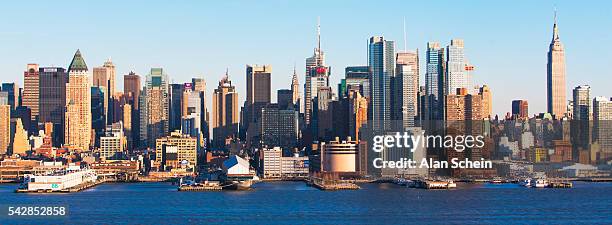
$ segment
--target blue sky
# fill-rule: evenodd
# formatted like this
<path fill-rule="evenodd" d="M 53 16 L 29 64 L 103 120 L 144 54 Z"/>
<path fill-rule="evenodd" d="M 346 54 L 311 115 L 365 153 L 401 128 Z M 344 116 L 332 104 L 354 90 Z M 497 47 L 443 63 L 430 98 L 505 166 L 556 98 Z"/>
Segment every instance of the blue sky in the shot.
<path fill-rule="evenodd" d="M 482 1 L 220 1 L 109 1 L 19 1 L 3 2 L 0 8 L 0 74 L 0 81 L 23 83 L 22 73 L 27 63 L 38 63 L 42 66 L 67 66 L 77 48 L 81 49 L 89 68 L 100 65 L 110 56 L 117 67 L 118 90 L 122 90 L 122 75 L 132 70 L 143 76 L 153 67 L 164 67 L 173 82 L 180 83 L 189 81 L 193 77 L 203 77 L 208 81 L 208 97 L 227 68 L 243 100 L 245 91 L 245 64 L 271 64 L 273 68 L 273 89 L 289 88 L 291 74 L 296 63 L 302 86 L 305 57 L 311 56 L 316 43 L 315 34 L 317 15 L 321 18 L 322 42 L 327 64 L 332 66 L 332 82 L 335 86 L 344 75 L 344 67 L 351 65 L 366 65 L 367 38 L 374 35 L 382 35 L 397 42 L 396 47 L 403 50 L 402 18 L 406 18 L 408 49 L 419 48 L 421 53 L 421 82 L 424 81 L 424 52 L 427 41 L 437 41 L 446 46 L 452 38 L 464 38 L 467 58 L 477 69 L 474 74 L 475 83 L 488 84 L 493 90 L 494 113 L 503 114 L 510 110 L 512 99 L 529 99 L 531 114 L 545 110 L 546 52 L 552 35 L 553 7 L 557 7 L 561 40 L 565 44 L 567 68 L 567 92 L 570 99 L 572 87 L 582 84 L 591 84 L 593 96 L 611 95 L 612 73 L 607 67 L 612 61 L 612 3 L 604 1 L 510 1 L 504 2 Z"/>

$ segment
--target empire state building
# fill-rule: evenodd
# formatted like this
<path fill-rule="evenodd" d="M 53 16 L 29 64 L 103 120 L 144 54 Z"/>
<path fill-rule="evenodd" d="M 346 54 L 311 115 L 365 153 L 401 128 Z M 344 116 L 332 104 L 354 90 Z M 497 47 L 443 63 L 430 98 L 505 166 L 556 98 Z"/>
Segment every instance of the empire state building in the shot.
<path fill-rule="evenodd" d="M 558 32 L 558 28 L 556 20 L 556 11 L 553 29 L 553 37 L 549 47 L 547 62 L 547 111 L 552 114 L 557 118 L 563 117 L 566 110 L 566 71 L 564 49 L 563 45 L 560 40 Z"/>

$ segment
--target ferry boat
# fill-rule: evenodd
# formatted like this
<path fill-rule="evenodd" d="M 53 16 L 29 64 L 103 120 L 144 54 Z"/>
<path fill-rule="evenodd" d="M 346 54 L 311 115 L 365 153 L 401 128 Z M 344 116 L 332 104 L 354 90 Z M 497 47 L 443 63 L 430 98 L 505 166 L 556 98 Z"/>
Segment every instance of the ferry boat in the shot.
<path fill-rule="evenodd" d="M 25 174 L 23 181 L 19 186 L 18 190 L 29 192 L 35 192 L 39 191 L 54 192 L 66 190 L 89 182 L 97 182 L 97 176 L 94 170 L 88 168 L 72 167 L 53 171 L 43 174 Z"/>
<path fill-rule="evenodd" d="M 455 184 L 453 180 L 449 180 L 447 184 L 447 188 L 456 188 L 457 186 L 456 182 Z"/>
<path fill-rule="evenodd" d="M 447 189 L 456 188 L 457 184 L 452 180 L 414 180 L 414 184 L 412 187 L 416 188 L 429 189 Z"/>

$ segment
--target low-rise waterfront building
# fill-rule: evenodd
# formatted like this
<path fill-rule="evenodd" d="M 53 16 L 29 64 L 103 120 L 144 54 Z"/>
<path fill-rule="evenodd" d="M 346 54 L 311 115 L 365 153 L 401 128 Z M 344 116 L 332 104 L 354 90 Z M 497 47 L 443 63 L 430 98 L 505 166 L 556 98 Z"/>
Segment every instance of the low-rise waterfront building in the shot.
<path fill-rule="evenodd" d="M 357 147 L 357 143 L 349 137 L 347 138 L 349 139 L 341 141 L 337 137 L 335 141 L 331 141 L 327 143 L 323 142 L 320 147 L 321 167 L 322 172 L 347 172 L 351 173 L 356 172 Z"/>
<path fill-rule="evenodd" d="M 186 134 L 183 134 L 179 131 L 175 131 L 168 136 L 160 138 L 156 140 L 156 158 L 155 162 L 160 170 L 166 170 L 181 167 L 197 168 L 197 138 L 191 136 Z"/>
<path fill-rule="evenodd" d="M 309 161 L 307 156 L 300 156 L 296 152 L 293 156 L 287 157 L 283 157 L 282 154 L 283 150 L 279 147 L 275 147 L 273 148 L 265 148 L 261 150 L 260 157 L 260 174 L 266 179 L 299 179 L 308 177 L 309 171 Z"/>

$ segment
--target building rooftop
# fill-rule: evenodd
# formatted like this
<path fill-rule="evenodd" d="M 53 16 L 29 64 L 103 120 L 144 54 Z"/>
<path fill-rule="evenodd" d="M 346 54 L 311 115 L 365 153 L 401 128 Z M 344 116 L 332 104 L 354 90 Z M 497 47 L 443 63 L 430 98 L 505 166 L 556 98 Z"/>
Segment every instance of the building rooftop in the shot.
<path fill-rule="evenodd" d="M 69 67 L 69 71 L 78 70 L 82 70 L 87 71 L 88 69 L 86 64 L 80 52 L 80 50 L 77 50 L 75 54 Z"/>

